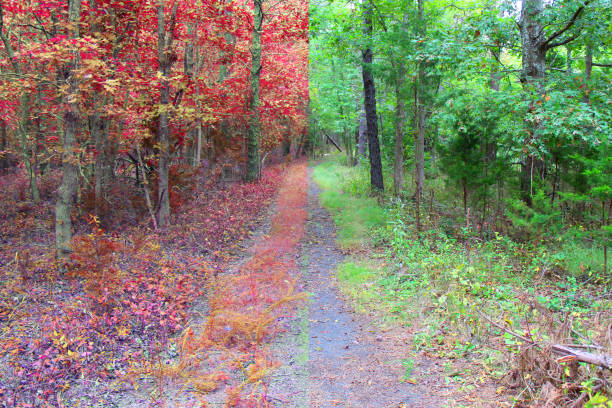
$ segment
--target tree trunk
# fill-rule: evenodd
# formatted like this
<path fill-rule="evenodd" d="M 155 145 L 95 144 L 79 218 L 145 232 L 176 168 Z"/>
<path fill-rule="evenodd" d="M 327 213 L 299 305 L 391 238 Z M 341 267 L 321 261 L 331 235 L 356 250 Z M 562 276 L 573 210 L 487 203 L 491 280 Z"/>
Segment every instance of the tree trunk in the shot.
<path fill-rule="evenodd" d="M 169 160 L 169 113 L 170 85 L 168 79 L 171 64 L 170 55 L 173 38 L 173 34 L 177 10 L 177 3 L 175 3 L 171 12 L 171 17 L 168 34 L 165 28 L 164 4 L 163 0 L 158 0 L 157 6 L 158 34 L 158 69 L 161 75 L 160 104 L 158 124 L 159 155 L 158 166 L 158 201 L 159 205 L 158 214 L 158 227 L 163 228 L 168 226 L 170 221 L 169 186 L 168 178 Z"/>
<path fill-rule="evenodd" d="M 466 216 L 466 219 L 468 219 L 469 215 L 467 211 L 467 203 L 468 193 L 467 184 L 467 180 L 462 180 L 463 200 L 464 215 Z"/>
<path fill-rule="evenodd" d="M 201 123 L 198 123 L 197 126 L 196 132 L 197 137 L 195 153 L 194 158 L 194 164 L 193 162 L 194 167 L 200 166 L 201 162 L 202 139 L 202 127 Z"/>
<path fill-rule="evenodd" d="M 365 112 L 361 112 L 359 118 L 359 122 L 357 142 L 357 151 L 358 155 L 355 159 L 355 164 L 357 164 L 358 157 L 365 158 L 366 157 L 367 141 L 367 125 Z"/>
<path fill-rule="evenodd" d="M 537 91 L 543 91 L 546 65 L 546 55 L 547 49 L 544 45 L 545 41 L 543 34 L 543 27 L 540 16 L 543 10 L 543 0 L 523 0 L 522 7 L 519 23 L 522 51 L 522 75 L 521 80 L 525 85 L 529 85 L 535 87 Z"/>
<path fill-rule="evenodd" d="M 490 74 L 489 84 L 489 88 L 497 92 L 499 91 L 501 77 L 498 71 L 497 62 L 494 62 Z M 495 60 L 499 59 L 502 50 L 498 47 L 497 51 L 492 51 L 491 53 Z"/>
<path fill-rule="evenodd" d="M 72 238 L 72 225 L 71 214 L 78 186 L 78 169 L 77 165 L 78 159 L 74 151 L 76 144 L 76 140 L 80 119 L 78 108 L 78 85 L 74 72 L 78 66 L 78 55 L 74 55 L 70 65 L 66 68 L 67 80 L 69 84 L 69 93 L 66 97 L 67 109 L 64 113 L 64 127 L 62 169 L 62 180 L 58 192 L 58 198 L 56 204 L 56 215 L 55 230 L 57 257 L 60 259 L 65 258 L 70 251 L 70 242 Z M 68 13 L 73 38 L 79 38 L 79 25 L 81 13 L 81 0 L 69 0 Z"/>
<path fill-rule="evenodd" d="M 9 167 L 7 154 L 6 152 L 8 148 L 7 137 L 7 126 L 5 120 L 0 120 L 0 170 L 4 170 Z"/>
<path fill-rule="evenodd" d="M 593 61 L 593 51 L 591 46 L 587 44 L 586 48 L 585 57 L 585 74 L 587 84 L 590 81 L 592 73 Z M 585 92 L 582 101 L 588 104 L 590 103 L 590 99 L 589 94 Z"/>
<path fill-rule="evenodd" d="M 403 76 L 404 74 L 402 69 L 401 72 L 398 72 L 398 77 L 395 82 L 396 105 L 395 114 L 395 140 L 394 163 L 394 191 L 396 195 L 401 194 L 403 187 L 404 169 L 403 165 L 404 159 L 403 153 L 404 149 L 404 136 L 403 134 L 405 118 L 404 109 L 404 102 L 401 95 L 401 87 L 404 79 Z"/>
<path fill-rule="evenodd" d="M 101 204 L 104 199 L 104 166 L 105 158 L 104 123 L 101 118 L 99 113 L 89 116 L 89 124 L 91 136 L 94 141 L 94 145 L 96 152 L 94 164 L 94 212 L 97 217 L 103 217 Z"/>
<path fill-rule="evenodd" d="M 496 161 L 498 146 L 498 141 L 487 134 L 485 137 L 484 154 L 485 176 L 488 176 L 490 166 Z M 495 61 L 492 66 L 489 81 L 489 88 L 498 93 L 499 90 L 501 77 L 498 71 L 497 61 L 498 61 L 501 54 L 501 46 L 491 52 Z M 486 211 L 488 207 L 488 186 L 485 187 L 483 210 L 482 218 L 484 227 L 486 215 Z"/>
<path fill-rule="evenodd" d="M 102 170 L 104 183 L 108 186 L 114 180 L 115 176 L 114 170 L 116 153 L 118 149 L 116 140 L 110 138 L 110 121 L 105 120 L 103 123 L 103 147 L 104 151 L 103 158 L 103 166 Z M 120 129 L 122 126 L 120 123 Z"/>
<path fill-rule="evenodd" d="M 522 70 L 521 81 L 528 92 L 536 91 L 539 95 L 545 92 L 546 60 L 547 49 L 544 44 L 545 42 L 542 23 L 539 17 L 543 10 L 543 0 L 527 0 L 522 3 L 521 16 L 519 22 L 520 33 L 522 48 Z M 532 195 L 533 169 L 536 164 L 532 153 L 523 159 L 521 164 L 520 183 L 520 194 L 521 198 L 530 208 L 532 204 Z M 537 136 L 538 126 L 533 126 L 530 130 L 530 138 L 526 141 L 526 145 L 531 145 Z M 533 103 L 529 109 L 534 109 Z"/>
<path fill-rule="evenodd" d="M 148 180 L 146 175 L 147 171 L 143 163 L 142 158 L 139 147 L 136 148 L 137 156 L 137 173 L 138 171 L 138 167 L 142 168 L 143 181 L 142 185 L 145 197 L 146 204 L 151 218 L 154 229 L 157 230 L 158 228 L 154 212 L 154 209 L 151 200 L 149 190 Z"/>
<path fill-rule="evenodd" d="M 586 47 L 585 62 L 585 71 L 586 79 L 588 82 L 591 78 L 593 62 L 593 53 L 592 48 L 590 45 Z"/>
<path fill-rule="evenodd" d="M 363 65 L 362 74 L 364 90 L 364 103 L 366 115 L 367 133 L 370 161 L 370 166 L 371 186 L 374 191 L 380 192 L 384 190 L 379 142 L 378 137 L 378 128 L 376 108 L 376 93 L 374 80 L 371 68 L 373 57 L 372 51 L 370 47 L 366 47 L 362 52 Z M 364 18 L 365 34 L 369 37 L 372 33 L 372 28 L 371 9 L 369 5 L 364 10 Z"/>
<path fill-rule="evenodd" d="M 48 166 L 48 162 L 39 163 L 38 159 L 39 155 L 39 149 L 41 149 L 43 153 L 48 153 L 48 150 L 44 141 L 44 134 L 41 121 L 41 117 L 37 116 L 34 120 L 35 128 L 35 142 L 32 150 L 34 174 L 38 173 L 42 176 L 45 172 Z M 42 99 L 40 87 L 37 87 L 36 109 L 41 110 L 42 106 L 41 99 Z"/>
<path fill-rule="evenodd" d="M 20 96 L 20 120 L 18 126 L 18 131 L 20 142 L 20 149 L 28 177 L 32 199 L 36 203 L 40 203 L 40 197 L 37 183 L 35 167 L 32 164 L 31 149 L 28 148 L 28 137 L 27 137 L 29 128 L 28 109 L 28 98 L 25 93 Z"/>
<path fill-rule="evenodd" d="M 252 46 L 251 85 L 250 110 L 250 118 L 248 131 L 247 152 L 247 160 L 246 181 L 254 181 L 259 178 L 260 170 L 259 148 L 260 130 L 260 114 L 259 110 L 260 100 L 260 79 L 262 66 L 261 63 L 261 57 L 262 49 L 261 40 L 263 21 L 262 0 L 254 0 L 254 22 Z"/>
<path fill-rule="evenodd" d="M 422 93 L 423 93 L 423 86 L 421 80 L 424 78 L 423 67 L 419 68 L 418 82 L 416 94 L 416 122 L 417 128 L 415 142 L 415 192 L 416 218 L 417 230 L 421 231 L 420 214 L 420 206 L 424 188 L 424 164 L 425 118 L 425 112 Z"/>
<path fill-rule="evenodd" d="M 418 68 L 417 82 L 415 88 L 415 123 L 416 127 L 415 148 L 415 188 L 416 224 L 417 232 L 421 230 L 420 210 L 422 197 L 424 188 L 424 160 L 426 121 L 424 100 L 425 88 L 425 61 L 419 61 Z M 423 13 L 424 9 L 424 0 L 418 0 L 417 7 L 418 20 L 417 31 L 419 37 L 424 38 L 425 34 L 425 25 Z"/>
<path fill-rule="evenodd" d="M 63 160 L 62 169 L 63 177 L 58 192 L 58 197 L 56 205 L 56 246 L 58 258 L 64 258 L 70 251 L 70 242 L 72 238 L 72 230 L 71 215 L 78 185 L 78 168 L 76 164 L 77 158 L 74 151 L 79 122 L 79 115 L 77 103 L 71 103 L 64 115 L 64 121 Z M 76 93 L 76 86 L 71 85 L 71 87 Z M 76 82 L 71 78 L 72 83 Z"/>
<path fill-rule="evenodd" d="M 350 167 L 354 165 L 354 159 L 355 161 L 354 153 L 352 136 L 350 131 L 345 128 L 344 135 L 345 133 L 345 140 L 347 159 L 347 166 Z"/>

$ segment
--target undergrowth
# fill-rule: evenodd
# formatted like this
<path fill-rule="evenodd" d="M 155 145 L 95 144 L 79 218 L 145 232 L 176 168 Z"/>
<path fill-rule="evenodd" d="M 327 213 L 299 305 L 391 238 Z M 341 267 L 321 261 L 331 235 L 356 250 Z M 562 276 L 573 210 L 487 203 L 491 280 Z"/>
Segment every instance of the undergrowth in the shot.
<path fill-rule="evenodd" d="M 304 293 L 295 293 L 296 280 L 293 276 L 296 270 L 295 257 L 298 243 L 304 234 L 306 217 L 307 181 L 306 162 L 291 166 L 278 193 L 276 213 L 271 222 L 270 233 L 251 249 L 253 256 L 235 272 L 219 274 L 209 280 L 207 291 L 210 295 L 208 313 L 204 322 L 184 330 L 178 341 L 178 359 L 174 364 L 149 367 L 149 375 L 176 381 L 182 389 L 191 390 L 198 394 L 201 406 L 206 406 L 210 402 L 208 394 L 220 390 L 225 396 L 225 407 L 267 407 L 270 403 L 267 393 L 267 378 L 278 364 L 267 348 L 271 340 L 283 327 L 281 322 L 291 314 L 297 302 L 306 298 Z"/>
<path fill-rule="evenodd" d="M 338 226 L 338 241 L 341 247 L 348 249 L 359 247 L 362 243 L 366 242 L 369 235 L 373 228 L 380 227 L 385 224 L 386 217 L 384 211 L 377 203 L 376 199 L 366 196 L 357 196 L 345 193 L 352 185 L 348 185 L 350 179 L 350 170 L 333 162 L 325 162 L 314 168 L 313 179 L 325 190 L 320 193 L 321 204 L 332 213 L 334 220 Z"/>
<path fill-rule="evenodd" d="M 388 198 L 381 207 L 359 187 L 368 185 L 364 170 L 342 166 L 338 160 L 333 159 L 315 167 L 314 178 L 323 189 L 320 202 L 333 214 L 342 246 L 355 249 L 359 241 L 366 250 L 356 252 L 339 266 L 337 274 L 342 290 L 353 299 L 357 310 L 378 312 L 381 324 L 394 322 L 412 327 L 412 348 L 449 361 L 471 362 L 470 374 L 448 376 L 448 380 L 475 391 L 484 376 L 499 384 L 498 393 L 507 393 L 515 406 L 569 406 L 576 402 L 593 407 L 604 407 L 610 402 L 610 369 L 580 362 L 573 358 L 559 359 L 546 348 L 540 349 L 532 344 L 569 344 L 596 354 L 611 352 L 612 300 L 609 289 L 589 275 L 581 258 L 590 249 L 571 240 L 562 241 L 560 245 L 519 243 L 497 233 L 489 239 L 483 239 L 477 230 L 470 226 L 453 225 L 448 233 L 435 222 L 440 216 L 430 213 L 426 219 L 431 229 L 417 235 L 413 223 L 414 208 L 411 202 Z M 513 334 L 528 338 L 528 342 Z M 352 241 L 341 241 L 348 236 Z"/>
<path fill-rule="evenodd" d="M 154 388 L 145 394 L 153 406 L 160 403 L 162 370 L 167 361 L 168 350 L 178 350 L 177 338 L 188 326 L 194 305 L 213 281 L 223 281 L 212 277 L 222 270 L 235 244 L 246 237 L 277 190 L 283 175 L 280 167 L 265 169 L 261 182 L 254 184 L 216 185 L 205 180 L 195 183 L 189 200 L 173 218 L 173 226 L 162 234 L 151 231 L 145 218 L 142 225 L 126 225 L 111 232 L 105 230 L 99 220 L 84 213 L 78 223 L 70 261 L 60 267 L 54 261 L 52 203 L 44 200 L 40 205 L 14 204 L 23 198 L 25 182 L 21 173 L 0 177 L 0 184 L 6 193 L 0 205 L 5 210 L 0 218 L 0 406 L 21 408 L 77 406 L 100 407 L 115 406 L 118 389 L 149 386 L 143 374 L 153 379 Z M 210 329 L 219 343 L 229 341 L 219 323 Z M 52 179 L 41 184 L 42 198 L 49 199 L 47 192 L 58 182 Z M 223 381 L 223 370 L 213 373 L 213 381 Z M 277 289 L 290 298 L 288 286 L 279 285 Z M 227 334 L 240 339 L 240 329 Z M 258 291 L 256 273 L 251 280 Z M 259 324 L 263 330 L 267 320 L 263 319 Z M 223 321 L 220 312 L 215 315 L 219 322 Z M 184 333 L 180 339 L 189 339 Z"/>

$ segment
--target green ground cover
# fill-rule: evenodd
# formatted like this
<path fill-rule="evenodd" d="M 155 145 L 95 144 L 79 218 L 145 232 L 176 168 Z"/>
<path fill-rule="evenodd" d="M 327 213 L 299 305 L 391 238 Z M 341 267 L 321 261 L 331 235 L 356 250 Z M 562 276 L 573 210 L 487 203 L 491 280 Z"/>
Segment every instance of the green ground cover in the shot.
<path fill-rule="evenodd" d="M 572 229 L 566 230 L 555 242 L 519 243 L 499 233 L 484 240 L 476 231 L 462 225 L 463 219 L 446 216 L 442 224 L 433 204 L 433 212 L 425 215 L 429 229 L 417 234 L 413 224 L 414 207 L 409 199 L 375 198 L 368 195 L 368 175 L 362 166 L 347 168 L 341 156 L 332 156 L 314 169 L 314 179 L 322 189 L 321 204 L 331 212 L 337 225 L 339 243 L 350 254 L 338 268 L 336 275 L 342 291 L 353 300 L 356 310 L 364 312 L 376 312 L 381 324 L 400 324 L 412 327 L 412 345 L 415 350 L 425 350 L 443 358 L 473 360 L 482 373 L 499 381 L 517 369 L 517 362 L 525 357 L 525 342 L 510 333 L 516 333 L 542 344 L 556 343 L 573 344 L 604 344 L 612 306 L 608 283 L 598 271 L 601 254 L 571 238 Z M 604 378 L 607 374 L 598 367 L 581 363 L 571 377 L 563 364 L 559 365 L 558 381 L 586 381 Z M 533 366 L 528 371 L 534 390 L 514 390 L 510 393 L 531 392 L 535 394 L 547 375 L 542 365 L 532 360 Z M 442 184 L 435 179 L 428 187 L 433 190 Z"/>

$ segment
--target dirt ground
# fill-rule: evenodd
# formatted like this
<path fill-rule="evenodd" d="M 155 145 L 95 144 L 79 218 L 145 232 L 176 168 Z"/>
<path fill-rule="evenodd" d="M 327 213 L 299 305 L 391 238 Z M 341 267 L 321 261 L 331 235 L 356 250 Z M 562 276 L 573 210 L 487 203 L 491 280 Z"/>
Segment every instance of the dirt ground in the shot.
<path fill-rule="evenodd" d="M 339 407 L 351 408 L 448 407 L 491 407 L 504 405 L 496 401 L 495 385 L 483 382 L 477 387 L 464 391 L 456 384 L 448 383 L 443 360 L 423 353 L 414 353 L 411 349 L 413 332 L 404 327 L 388 327 L 381 329 L 375 317 L 354 312 L 349 303 L 340 293 L 334 275 L 337 264 L 343 260 L 343 255 L 336 244 L 334 223 L 329 214 L 320 206 L 318 198 L 320 190 L 310 178 L 308 205 L 308 225 L 300 256 L 302 289 L 310 293 L 310 302 L 287 324 L 288 330 L 275 344 L 275 354 L 283 364 L 274 374 L 270 386 L 270 399 L 276 407 L 307 407 L 316 408 Z M 403 380 L 406 369 L 403 363 L 410 361 L 410 381 Z"/>
<path fill-rule="evenodd" d="M 496 384 L 483 382 L 477 387 L 465 390 L 448 380 L 448 364 L 445 360 L 423 353 L 416 353 L 411 349 L 413 335 L 409 328 L 398 326 L 381 328 L 376 316 L 357 313 L 352 308 L 350 302 L 342 296 L 334 276 L 337 265 L 345 258 L 336 243 L 335 226 L 329 214 L 319 204 L 319 189 L 309 174 L 307 233 L 302 241 L 297 261 L 300 269 L 295 271 L 300 290 L 310 293 L 309 301 L 290 318 L 283 318 L 282 324 L 287 330 L 277 337 L 270 349 L 280 366 L 269 377 L 267 397 L 272 406 L 280 408 L 362 408 L 489 407 L 508 406 L 496 401 Z M 249 248 L 266 238 L 275 209 L 272 204 L 254 236 L 241 245 L 231 269 L 235 269 L 250 257 Z M 186 395 L 172 397 L 170 392 L 166 401 L 170 407 L 194 406 L 195 400 Z M 224 390 L 220 389 L 208 395 L 209 406 L 223 406 Z M 120 407 L 142 406 L 143 399 L 128 398 L 124 393 Z M 453 371 L 460 370 L 468 362 L 453 362 Z M 406 379 L 406 361 L 410 361 L 410 376 Z"/>

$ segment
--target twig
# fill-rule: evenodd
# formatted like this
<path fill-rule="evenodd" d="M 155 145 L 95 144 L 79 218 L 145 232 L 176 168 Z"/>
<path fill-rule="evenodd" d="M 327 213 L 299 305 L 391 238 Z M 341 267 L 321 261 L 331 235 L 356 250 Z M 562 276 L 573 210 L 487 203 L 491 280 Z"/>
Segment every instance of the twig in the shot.
<path fill-rule="evenodd" d="M 612 355 L 600 355 L 582 351 L 576 349 L 576 346 L 569 347 L 561 344 L 550 344 L 549 346 L 552 351 L 564 357 L 570 356 L 579 361 L 595 365 L 609 369 L 612 369 Z M 495 322 L 477 308 L 475 309 L 479 314 L 493 325 L 510 334 L 524 341 L 541 349 L 547 348 L 537 342 L 515 332 Z"/>
<path fill-rule="evenodd" d="M 573 402 L 569 407 L 570 408 L 578 408 L 583 406 L 583 403 L 589 395 L 588 391 L 584 391 L 580 396 L 580 397 Z M 595 392 L 602 388 L 603 384 L 602 385 L 601 383 L 594 387 L 590 390 L 591 392 Z"/>
<path fill-rule="evenodd" d="M 158 229 L 156 218 L 153 211 L 152 204 L 150 198 L 148 186 L 148 181 L 146 177 L 146 171 L 142 159 L 139 148 L 137 146 L 137 154 L 138 160 L 143 171 L 143 189 L 145 196 L 148 211 L 151 217 L 154 228 L 154 231 Z"/>
<path fill-rule="evenodd" d="M 578 348 L 588 349 L 605 350 L 605 348 L 604 347 L 592 344 L 561 344 L 561 346 L 571 347 Z"/>

